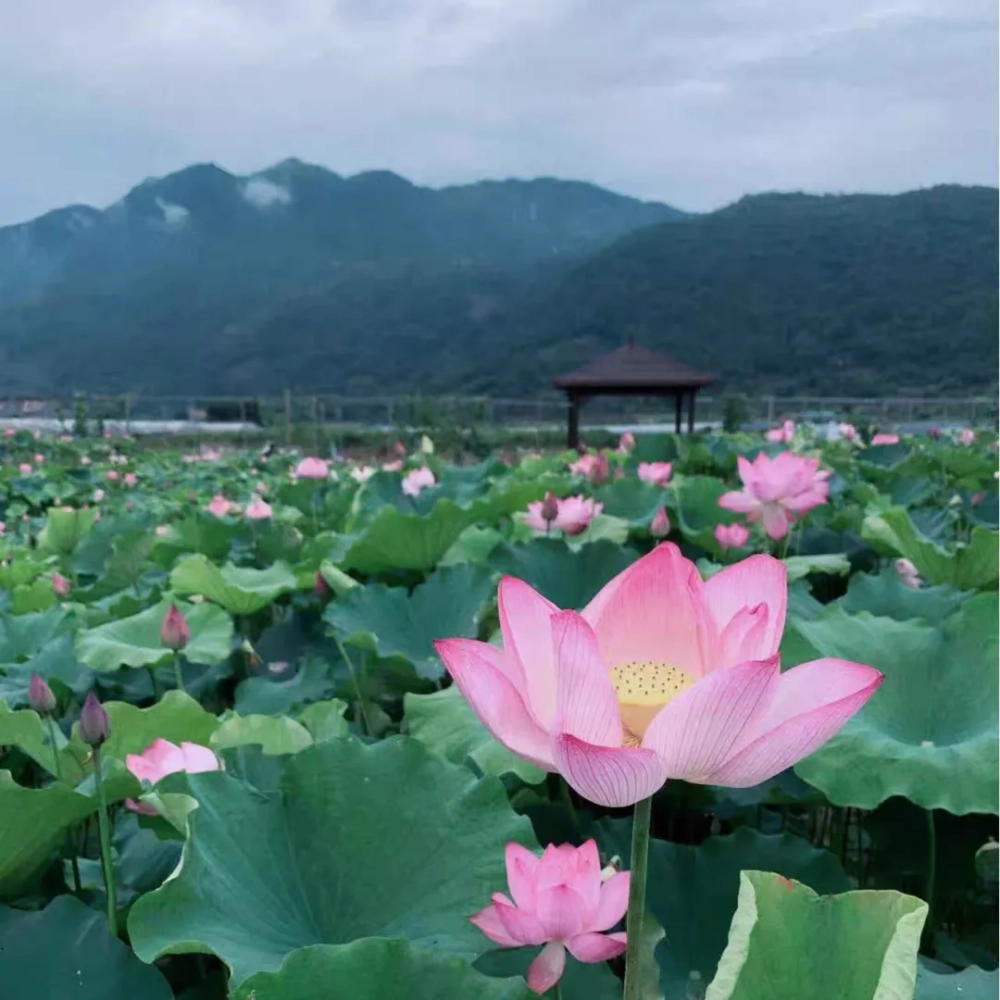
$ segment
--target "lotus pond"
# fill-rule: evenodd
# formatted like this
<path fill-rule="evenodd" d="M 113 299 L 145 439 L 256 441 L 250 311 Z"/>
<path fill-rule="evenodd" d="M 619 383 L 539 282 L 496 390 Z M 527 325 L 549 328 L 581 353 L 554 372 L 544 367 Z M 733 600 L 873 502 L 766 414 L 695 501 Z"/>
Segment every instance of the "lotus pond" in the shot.
<path fill-rule="evenodd" d="M 776 1000 L 982 1000 L 997 997 L 998 508 L 996 435 L 820 440 L 789 425 L 768 435 L 639 436 L 601 454 L 528 454 L 470 464 L 445 460 L 426 438 L 364 463 L 277 452 L 173 453 L 128 440 L 37 438 L 23 431 L 0 437 L 0 995 L 6 1000 L 388 1000 L 525 1000 L 539 994 L 571 1000 Z"/>

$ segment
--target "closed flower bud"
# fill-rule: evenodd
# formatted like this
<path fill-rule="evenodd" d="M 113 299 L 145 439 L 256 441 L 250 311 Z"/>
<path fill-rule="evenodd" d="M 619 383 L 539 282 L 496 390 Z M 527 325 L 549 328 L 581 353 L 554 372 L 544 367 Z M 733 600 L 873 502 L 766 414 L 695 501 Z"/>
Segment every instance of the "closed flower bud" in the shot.
<path fill-rule="evenodd" d="M 669 533 L 671 529 L 670 521 L 665 508 L 661 505 L 657 510 L 652 519 L 650 527 L 650 531 L 653 537 L 660 538 L 666 537 Z"/>
<path fill-rule="evenodd" d="M 541 506 L 541 516 L 545 522 L 552 522 L 557 518 L 559 510 L 557 498 L 549 490 L 546 494 Z"/>
<path fill-rule="evenodd" d="M 183 615 L 176 605 L 172 604 L 164 618 L 160 632 L 160 642 L 166 648 L 176 652 L 185 648 L 190 638 L 190 629 Z"/>
<path fill-rule="evenodd" d="M 28 693 L 28 701 L 31 708 L 40 715 L 47 715 L 53 713 L 58 705 L 55 696 L 47 682 L 37 673 L 33 673 L 30 681 Z"/>
<path fill-rule="evenodd" d="M 79 725 L 80 737 L 91 747 L 100 747 L 109 737 L 109 721 L 107 713 L 94 693 L 90 692 L 85 701 L 81 714 Z"/>
<path fill-rule="evenodd" d="M 65 597 L 70 593 L 71 585 L 69 580 L 57 572 L 53 572 L 52 577 L 52 585 L 54 593 L 59 597 Z"/>
<path fill-rule="evenodd" d="M 328 599 L 332 594 L 332 590 L 321 572 L 317 571 L 315 575 L 314 584 L 314 592 L 316 596 L 323 600 Z"/>

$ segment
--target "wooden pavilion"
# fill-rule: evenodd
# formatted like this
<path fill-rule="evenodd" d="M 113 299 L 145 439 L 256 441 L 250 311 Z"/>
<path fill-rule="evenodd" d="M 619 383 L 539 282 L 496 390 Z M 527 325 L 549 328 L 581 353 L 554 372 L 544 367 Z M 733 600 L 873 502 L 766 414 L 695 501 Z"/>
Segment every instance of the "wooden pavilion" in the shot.
<path fill-rule="evenodd" d="M 697 371 L 666 356 L 630 342 L 626 345 L 595 360 L 575 371 L 554 380 L 555 387 L 566 392 L 568 401 L 568 447 L 579 448 L 579 415 L 581 405 L 592 396 L 605 395 L 628 396 L 673 396 L 676 404 L 675 428 L 677 433 L 681 431 L 684 402 L 688 405 L 687 417 L 688 433 L 693 432 L 695 416 L 695 398 L 698 390 L 716 381 L 714 376 Z"/>

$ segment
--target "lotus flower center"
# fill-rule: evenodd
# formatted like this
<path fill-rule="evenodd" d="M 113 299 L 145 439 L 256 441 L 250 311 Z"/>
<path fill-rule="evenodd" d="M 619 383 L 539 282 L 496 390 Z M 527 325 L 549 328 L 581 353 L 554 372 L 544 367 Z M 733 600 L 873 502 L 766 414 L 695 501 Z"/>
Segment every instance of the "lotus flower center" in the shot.
<path fill-rule="evenodd" d="M 667 664 L 647 661 L 626 663 L 611 669 L 611 676 L 617 695 L 621 720 L 625 731 L 625 746 L 638 745 L 656 714 L 667 704 L 694 684 L 696 678 L 680 668 Z"/>

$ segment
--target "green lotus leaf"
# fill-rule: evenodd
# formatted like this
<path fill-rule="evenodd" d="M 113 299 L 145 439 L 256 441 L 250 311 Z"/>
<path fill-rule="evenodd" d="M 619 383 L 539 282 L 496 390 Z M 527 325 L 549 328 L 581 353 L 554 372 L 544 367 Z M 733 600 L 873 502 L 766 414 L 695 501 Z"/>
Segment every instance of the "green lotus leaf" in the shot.
<path fill-rule="evenodd" d="M 175 952 L 213 951 L 231 968 L 234 987 L 256 972 L 277 970 L 289 952 L 311 944 L 342 944 L 361 938 L 394 934 L 443 955 L 471 958 L 491 945 L 466 918 L 505 886 L 504 845 L 512 839 L 534 847 L 529 821 L 512 812 L 501 782 L 491 777 L 477 779 L 469 770 L 438 759 L 413 738 L 395 737 L 367 746 L 352 738 L 319 744 L 286 758 L 278 792 L 266 795 L 223 771 L 189 776 L 191 790 L 200 805 L 191 816 L 183 864 L 176 877 L 134 903 L 129 918 L 129 934 L 137 954 L 146 961 Z"/>
<path fill-rule="evenodd" d="M 975 966 L 971 966 L 959 972 L 951 973 L 937 973 L 920 964 L 917 971 L 916 990 L 913 1000 L 996 1000 L 1000 986 L 1000 973 L 996 970 L 988 972 Z"/>
<path fill-rule="evenodd" d="M 420 676 L 434 678 L 442 676 L 443 668 L 433 646 L 434 639 L 454 637 L 473 637 L 477 634 L 480 611 L 494 591 L 493 579 L 487 569 L 469 564 L 439 568 L 422 584 L 409 593 L 403 588 L 389 588 L 377 583 L 355 589 L 327 607 L 324 618 L 346 641 L 365 646 L 384 658 L 399 656 L 411 662 Z"/>
<path fill-rule="evenodd" d="M 59 507 L 50 507 L 47 513 L 46 522 L 38 537 L 39 546 L 44 551 L 52 552 L 64 556 L 70 556 L 93 526 L 98 512 L 96 508 L 86 509 L 74 509 Z"/>
<path fill-rule="evenodd" d="M 639 553 L 629 547 L 617 545 L 606 540 L 585 545 L 575 552 L 559 539 L 539 538 L 525 544 L 498 546 L 490 556 L 489 565 L 493 570 L 523 579 L 560 608 L 581 609 L 610 580 L 638 558 Z"/>
<path fill-rule="evenodd" d="M 845 576 L 849 574 L 851 568 L 849 559 L 843 552 L 832 554 L 802 555 L 791 556 L 782 560 L 786 567 L 789 582 L 793 582 L 814 573 L 822 573 L 834 575 Z"/>
<path fill-rule="evenodd" d="M 349 726 L 344 716 L 348 703 L 338 699 L 310 703 L 298 716 L 298 720 L 307 730 L 315 742 L 320 743 L 346 736 L 349 731 Z"/>
<path fill-rule="evenodd" d="M 194 554 L 180 559 L 171 573 L 171 585 L 178 594 L 199 594 L 234 615 L 251 615 L 269 604 L 279 596 L 297 589 L 297 582 L 294 572 L 283 562 L 276 562 L 264 570 L 234 566 L 228 563 L 221 568 L 214 565 L 204 555 Z"/>
<path fill-rule="evenodd" d="M 396 997 L 417 1000 L 529 1000 L 536 996 L 521 979 L 491 979 L 475 970 L 465 961 L 415 949 L 407 941 L 370 938 L 339 946 L 317 945 L 298 949 L 290 954 L 277 972 L 264 972 L 254 975 L 232 995 L 233 1000 L 335 1000 L 338 995 L 351 1000 L 388 1000 Z"/>
<path fill-rule="evenodd" d="M 472 525 L 464 529 L 439 562 L 438 567 L 466 563 L 485 564 L 492 550 L 504 539 L 501 533 L 494 528 Z"/>
<path fill-rule="evenodd" d="M 658 508 L 666 503 L 667 492 L 665 488 L 635 477 L 626 477 L 594 490 L 594 498 L 604 506 L 603 513 L 626 521 L 631 528 L 648 528 Z"/>
<path fill-rule="evenodd" d="M 53 776 L 60 774 L 67 784 L 74 785 L 84 776 L 82 761 L 87 755 L 81 748 L 70 748 L 69 743 L 59 726 L 52 726 L 31 709 L 10 711 L 4 702 L 0 701 L 0 746 L 16 746 Z"/>
<path fill-rule="evenodd" d="M 892 795 L 901 795 L 927 809 L 942 808 L 957 814 L 998 812 L 997 607 L 995 595 L 981 594 L 967 601 L 960 610 L 938 626 L 874 617 L 868 614 L 848 615 L 840 608 L 813 621 L 794 621 L 787 633 L 799 634 L 819 656 L 838 657 L 874 666 L 886 675 L 883 685 L 836 737 L 795 767 L 798 774 L 837 804 L 871 809 Z M 790 667 L 798 660 L 788 655 L 794 646 L 783 642 L 783 662 Z"/>
<path fill-rule="evenodd" d="M 308 730 L 300 723 L 285 716 L 252 715 L 246 716 L 234 715 L 222 723 L 211 736 L 211 747 L 217 751 L 252 745 L 260 745 L 266 755 L 293 754 L 313 744 L 313 739 Z"/>
<path fill-rule="evenodd" d="M 893 507 L 879 513 L 869 513 L 863 522 L 862 535 L 866 540 L 881 545 L 890 551 L 911 560 L 921 574 L 932 584 L 949 583 L 959 589 L 985 589 L 997 586 L 1000 558 L 1000 536 L 997 532 L 981 526 L 973 526 L 969 542 L 959 542 L 951 552 L 929 538 L 917 528 L 908 512 L 903 507 Z"/>
<path fill-rule="evenodd" d="M 435 753 L 457 764 L 463 764 L 471 760 L 480 773 L 496 775 L 514 774 L 527 783 L 534 784 L 544 779 L 544 772 L 516 755 L 496 740 L 482 724 L 458 689 L 454 686 L 428 695 L 406 694 L 404 700 L 404 715 L 408 733 L 423 743 Z"/>
<path fill-rule="evenodd" d="M 80 660 L 95 671 L 114 671 L 124 667 L 150 667 L 173 660 L 174 652 L 163 647 L 160 638 L 160 628 L 172 602 L 165 601 L 130 617 L 115 620 L 80 633 L 77 640 L 76 653 Z M 182 655 L 191 663 L 213 664 L 228 657 L 232 649 L 233 625 L 230 615 L 220 608 L 208 603 L 190 604 L 179 602 L 178 606 L 187 621 L 191 635 Z"/>
<path fill-rule="evenodd" d="M 676 526 L 689 541 L 713 553 L 719 553 L 721 549 L 714 537 L 715 527 L 720 524 L 728 524 L 742 519 L 743 515 L 722 508 L 717 504 L 722 495 L 730 489 L 722 480 L 708 476 L 677 476 L 670 486 L 670 509 Z"/>
<path fill-rule="evenodd" d="M 0 615 L 0 664 L 11 664 L 26 660 L 35 655 L 48 643 L 60 635 L 70 633 L 77 624 L 75 616 L 71 614 L 62 606 L 55 606 L 45 611 L 15 616 Z"/>
<path fill-rule="evenodd" d="M 564 1000 L 620 1000 L 622 993 L 622 981 L 611 970 L 607 963 L 579 963 L 571 956 L 567 955 L 565 971 L 559 982 L 559 996 Z M 515 976 L 526 978 L 528 967 L 541 950 L 538 946 L 521 948 L 502 949 L 485 953 L 476 960 L 474 967 L 494 979 Z"/>
<path fill-rule="evenodd" d="M 328 664 L 317 658 L 308 658 L 294 675 L 285 680 L 262 676 L 251 677 L 241 682 L 237 687 L 235 695 L 235 711 L 241 715 L 259 714 L 278 715 L 289 712 L 297 705 L 326 698 L 333 694 L 335 683 Z"/>
<path fill-rule="evenodd" d="M 894 892 L 856 891 L 834 896 L 820 896 L 809 887 L 776 874 L 758 871 L 741 872 L 739 897 L 728 940 L 715 977 L 706 994 L 706 1000 L 882 1000 L 911 997 L 916 980 L 920 936 L 928 905 L 917 898 Z"/>
<path fill-rule="evenodd" d="M 907 587 L 893 568 L 885 568 L 879 575 L 857 574 L 850 578 L 847 593 L 836 602 L 850 615 L 866 611 L 875 616 L 893 618 L 900 621 L 921 619 L 934 624 L 953 614 L 971 594 L 958 590 L 950 584 L 917 588 Z"/>
<path fill-rule="evenodd" d="M 76 1000 L 171 1000 L 174 993 L 159 970 L 138 960 L 129 948 L 110 933 L 105 915 L 89 908 L 73 896 L 63 895 L 53 900 L 44 910 L 31 912 L 0 907 L 0 971 L 4 1000 L 37 1000 L 72 996 Z"/>
<path fill-rule="evenodd" d="M 578 551 L 584 546 L 604 541 L 617 545 L 623 545 L 627 542 L 629 531 L 628 522 L 623 519 L 601 513 L 594 517 L 587 529 L 578 535 L 566 536 L 564 540 L 571 550 Z"/>
<path fill-rule="evenodd" d="M 61 635 L 45 644 L 39 651 L 24 662 L 9 664 L 0 667 L 0 699 L 12 706 L 26 704 L 28 691 L 32 674 L 37 673 L 58 692 L 63 689 L 74 694 L 80 701 L 92 685 L 94 674 L 77 660 L 74 639 L 71 635 Z"/>
<path fill-rule="evenodd" d="M 702 989 L 711 979 L 725 947 L 731 920 L 737 907 L 741 870 L 763 868 L 800 880 L 823 893 L 845 891 L 851 886 L 836 856 L 790 834 L 767 836 L 746 827 L 731 835 L 711 837 L 698 847 L 651 839 L 650 847 L 646 905 L 663 927 L 665 938 L 656 950 L 665 1000 L 686 1000 L 692 989 Z M 624 868 L 630 867 L 631 821 L 613 820 L 600 823 L 597 836 L 603 853 L 620 857 Z"/>

